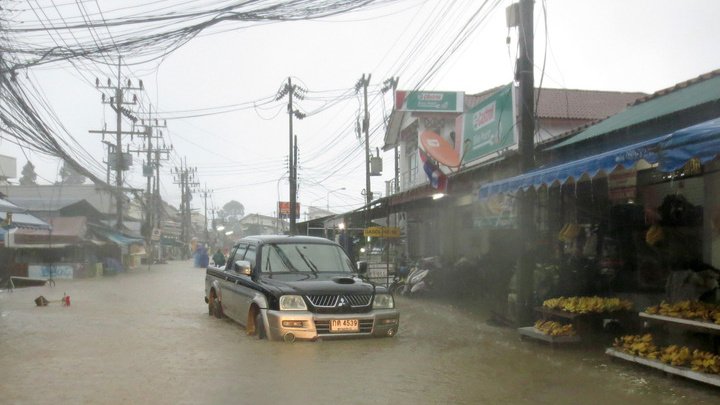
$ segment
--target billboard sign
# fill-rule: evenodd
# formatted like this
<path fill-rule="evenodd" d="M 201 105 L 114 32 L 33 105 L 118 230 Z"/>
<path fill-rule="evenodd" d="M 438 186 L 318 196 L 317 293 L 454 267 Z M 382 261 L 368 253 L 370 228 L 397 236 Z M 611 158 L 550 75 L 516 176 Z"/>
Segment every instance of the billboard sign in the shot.
<path fill-rule="evenodd" d="M 464 108 L 464 92 L 448 92 L 426 91 L 397 91 L 395 92 L 397 110 L 402 111 L 431 112 L 439 112 L 462 113 Z"/>
<path fill-rule="evenodd" d="M 290 202 L 280 201 L 278 203 L 278 209 L 279 217 L 283 219 L 288 219 L 290 216 Z M 295 215 L 296 219 L 300 217 L 300 203 L 295 203 Z"/>
<path fill-rule="evenodd" d="M 517 144 L 513 98 L 512 84 L 508 84 L 486 99 L 476 105 L 462 116 L 463 154 L 463 163 L 468 163 L 513 146 Z"/>
<path fill-rule="evenodd" d="M 0 178 L 17 178 L 17 163 L 16 158 L 8 156 L 0 155 Z"/>

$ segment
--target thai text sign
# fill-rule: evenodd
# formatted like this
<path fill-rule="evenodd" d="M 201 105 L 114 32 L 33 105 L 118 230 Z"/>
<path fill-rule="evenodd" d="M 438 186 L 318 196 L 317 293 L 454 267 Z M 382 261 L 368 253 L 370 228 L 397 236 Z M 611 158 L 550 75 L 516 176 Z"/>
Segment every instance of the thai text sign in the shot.
<path fill-rule="evenodd" d="M 463 162 L 467 163 L 512 146 L 516 144 L 513 107 L 512 84 L 508 84 L 494 94 L 465 113 L 463 117 L 463 135 L 465 139 L 463 145 Z"/>
<path fill-rule="evenodd" d="M 464 92 L 444 92 L 422 91 L 396 91 L 396 106 L 399 111 L 445 112 L 449 112 L 462 113 L 464 106 Z"/>
<path fill-rule="evenodd" d="M 396 227 L 369 227 L 364 229 L 364 236 L 367 237 L 392 238 L 400 238 L 400 228 Z"/>

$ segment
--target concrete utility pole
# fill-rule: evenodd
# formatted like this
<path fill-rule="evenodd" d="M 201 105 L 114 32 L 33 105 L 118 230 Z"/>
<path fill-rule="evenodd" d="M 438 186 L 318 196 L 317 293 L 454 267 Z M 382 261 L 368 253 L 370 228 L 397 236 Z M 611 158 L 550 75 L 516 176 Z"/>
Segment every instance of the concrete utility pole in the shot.
<path fill-rule="evenodd" d="M 396 93 L 397 87 L 399 81 L 399 77 L 392 77 L 392 78 L 385 80 L 383 88 L 380 90 L 384 93 L 392 89 L 393 105 L 393 112 L 397 109 L 395 93 Z M 394 186 L 393 188 L 395 193 L 399 193 L 400 189 L 399 180 L 399 148 L 398 146 L 399 142 L 396 142 L 394 149 Z"/>
<path fill-rule="evenodd" d="M 116 212 L 117 217 L 116 228 L 121 230 L 123 226 L 123 205 L 124 201 L 123 186 L 123 171 L 129 169 L 130 162 L 124 162 L 124 158 L 122 148 L 122 135 L 141 135 L 135 131 L 127 132 L 122 131 L 122 119 L 123 115 L 135 122 L 137 119 L 125 105 L 132 105 L 136 104 L 136 96 L 134 96 L 132 102 L 126 102 L 124 99 L 126 90 L 143 90 L 143 85 L 141 80 L 138 87 L 133 87 L 130 79 L 125 86 L 122 85 L 121 68 L 121 58 L 118 56 L 118 69 L 116 86 L 113 86 L 109 78 L 106 86 L 100 86 L 99 79 L 96 79 L 96 88 L 114 90 L 114 95 L 106 102 L 104 92 L 102 97 L 103 103 L 109 104 L 116 113 L 116 127 L 115 131 L 109 131 L 105 128 L 102 130 L 91 130 L 90 133 L 99 133 L 103 135 L 103 142 L 105 134 L 110 134 L 114 132 L 115 136 L 114 155 L 108 159 L 108 163 L 115 166 L 116 176 Z"/>
<path fill-rule="evenodd" d="M 531 171 L 535 165 L 534 150 L 534 114 L 534 71 L 533 0 L 520 0 L 518 12 L 519 16 L 519 42 L 517 68 L 517 79 L 519 84 L 520 134 L 519 141 L 520 163 L 520 173 Z M 522 249 L 520 253 L 518 264 L 518 322 L 522 325 L 532 324 L 533 319 L 534 295 L 534 269 L 535 265 L 534 250 L 535 239 L 534 208 L 532 198 L 529 192 L 523 192 L 519 200 L 518 213 L 518 227 Z"/>
<path fill-rule="evenodd" d="M 200 190 L 201 196 L 203 196 L 204 200 L 204 216 L 205 230 L 204 235 L 205 233 L 205 239 L 206 243 L 209 243 L 208 219 L 207 216 L 208 211 L 207 210 L 207 200 L 208 196 L 212 194 L 213 190 L 209 190 L 206 184 L 204 189 Z"/>
<path fill-rule="evenodd" d="M 291 78 L 288 78 L 288 83 L 277 93 L 276 100 L 280 100 L 286 95 L 288 95 L 288 103 L 287 110 L 289 118 L 289 182 L 290 210 L 289 215 L 290 227 L 289 231 L 290 235 L 296 234 L 296 202 L 297 198 L 296 194 L 297 186 L 297 163 L 295 158 L 296 152 L 296 148 L 294 144 L 295 137 L 293 131 L 293 116 L 299 119 L 303 119 L 306 115 L 293 107 L 293 96 L 301 100 L 304 98 L 305 89 L 293 84 Z"/>
<path fill-rule="evenodd" d="M 197 168 L 188 168 L 186 158 L 184 158 L 179 169 L 177 166 L 175 169 L 175 184 L 180 185 L 181 193 L 181 238 L 185 244 L 190 243 L 191 223 L 191 218 L 190 201 L 192 197 L 192 191 L 191 187 L 195 187 L 199 185 L 195 180 L 195 176 L 197 172 Z"/>
<path fill-rule="evenodd" d="M 362 77 L 356 84 L 356 94 L 362 87 L 364 96 L 364 116 L 362 125 L 365 136 L 365 163 L 366 186 L 365 190 L 366 200 L 366 204 L 369 205 L 373 199 L 370 180 L 370 159 L 369 136 L 369 116 L 368 107 L 367 88 L 370 82 L 371 74 L 367 74 L 367 79 L 364 73 Z"/>
<path fill-rule="evenodd" d="M 160 196 L 157 188 L 159 181 L 159 173 L 156 179 L 155 176 L 156 171 L 159 172 L 160 160 L 162 154 L 162 160 L 168 160 L 171 149 L 166 147 L 162 137 L 162 133 L 159 129 L 168 127 L 165 121 L 161 126 L 157 118 L 153 119 L 152 112 L 152 106 L 150 106 L 147 120 L 141 118 L 140 125 L 144 128 L 138 135 L 147 139 L 147 145 L 145 149 L 128 149 L 129 152 L 133 152 L 139 154 L 146 154 L 146 159 L 143 168 L 143 175 L 147 177 L 146 202 L 146 241 L 149 247 L 152 243 L 151 235 L 154 229 L 160 229 L 160 213 L 157 208 L 160 203 Z M 162 262 L 161 251 L 161 243 L 160 241 L 158 252 L 158 260 Z M 155 185 L 152 184 L 155 178 Z"/>

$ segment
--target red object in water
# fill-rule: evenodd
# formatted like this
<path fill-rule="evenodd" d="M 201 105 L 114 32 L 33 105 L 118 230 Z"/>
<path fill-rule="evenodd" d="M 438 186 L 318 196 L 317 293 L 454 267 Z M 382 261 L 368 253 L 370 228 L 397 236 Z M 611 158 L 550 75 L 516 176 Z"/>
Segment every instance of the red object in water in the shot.
<path fill-rule="evenodd" d="M 70 296 L 65 296 L 65 303 L 64 301 L 65 306 L 70 306 Z"/>

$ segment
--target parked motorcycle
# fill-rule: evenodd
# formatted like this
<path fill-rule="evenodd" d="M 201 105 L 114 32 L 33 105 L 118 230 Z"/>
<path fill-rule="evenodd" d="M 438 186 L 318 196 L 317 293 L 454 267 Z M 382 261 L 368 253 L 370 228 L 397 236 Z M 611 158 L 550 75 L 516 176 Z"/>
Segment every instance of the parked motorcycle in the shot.
<path fill-rule="evenodd" d="M 389 288 L 390 292 L 394 294 L 399 294 L 405 296 L 413 296 L 431 291 L 433 287 L 432 273 L 439 268 L 439 257 L 429 257 L 421 259 L 416 265 L 410 267 L 409 271 L 405 277 L 401 271 L 395 277 Z"/>

